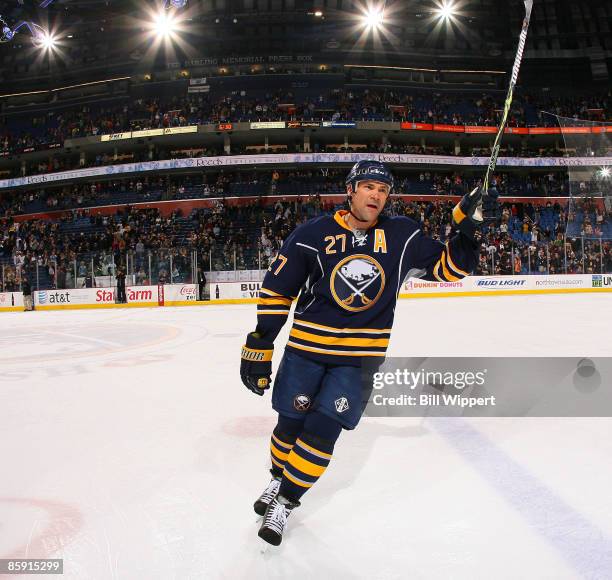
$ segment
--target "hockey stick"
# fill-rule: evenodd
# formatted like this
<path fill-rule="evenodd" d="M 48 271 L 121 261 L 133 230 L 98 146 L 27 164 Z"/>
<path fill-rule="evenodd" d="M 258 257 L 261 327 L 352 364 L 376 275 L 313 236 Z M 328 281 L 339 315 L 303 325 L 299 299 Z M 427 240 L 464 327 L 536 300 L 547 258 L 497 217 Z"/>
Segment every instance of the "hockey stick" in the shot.
<path fill-rule="evenodd" d="M 525 10 L 525 15 L 519 39 L 518 47 L 514 62 L 508 91 L 505 102 L 501 122 L 495 140 L 485 176 L 483 184 L 483 195 L 488 195 L 489 182 L 496 166 L 502 139 L 507 122 L 510 109 L 512 103 L 514 90 L 518 77 L 527 36 L 533 4 L 533 0 L 524 0 Z"/>

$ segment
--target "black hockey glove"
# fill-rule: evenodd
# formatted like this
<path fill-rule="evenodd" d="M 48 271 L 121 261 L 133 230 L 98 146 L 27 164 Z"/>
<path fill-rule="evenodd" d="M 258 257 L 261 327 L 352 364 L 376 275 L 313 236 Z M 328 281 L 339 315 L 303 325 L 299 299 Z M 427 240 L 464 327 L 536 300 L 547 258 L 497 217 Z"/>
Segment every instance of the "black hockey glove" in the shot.
<path fill-rule="evenodd" d="M 474 239 L 476 230 L 482 226 L 484 222 L 482 205 L 483 201 L 482 188 L 478 186 L 468 194 L 467 193 L 454 208 L 452 212 L 454 225 L 463 233 L 471 239 Z"/>
<path fill-rule="evenodd" d="M 492 184 L 489 188 L 487 194 L 483 196 L 483 216 L 485 224 L 497 221 L 501 218 L 501 208 L 498 199 L 500 194 L 499 193 L 496 186 Z"/>
<path fill-rule="evenodd" d="M 271 381 L 273 347 L 273 343 L 260 338 L 257 333 L 253 332 L 247 335 L 246 344 L 242 347 L 240 373 L 243 384 L 249 389 L 258 395 L 263 395 L 265 390 L 269 388 Z"/>

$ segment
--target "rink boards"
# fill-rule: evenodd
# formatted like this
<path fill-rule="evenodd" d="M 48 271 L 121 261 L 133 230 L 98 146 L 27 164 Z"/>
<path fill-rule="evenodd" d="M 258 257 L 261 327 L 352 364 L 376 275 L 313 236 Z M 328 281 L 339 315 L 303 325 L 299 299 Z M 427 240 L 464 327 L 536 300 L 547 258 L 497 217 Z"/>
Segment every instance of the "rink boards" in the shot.
<path fill-rule="evenodd" d="M 472 276 L 453 282 L 432 282 L 414 278 L 407 279 L 399 288 L 399 297 L 404 299 L 419 298 L 500 295 L 507 295 L 612 291 L 612 274 L 589 274 L 585 275 L 563 275 L 541 276 L 532 275 L 512 276 Z M 210 284 L 210 295 L 212 301 L 228 303 L 255 303 L 262 283 L 254 279 L 238 281 L 218 281 Z"/>
<path fill-rule="evenodd" d="M 123 304 L 117 303 L 115 287 L 100 288 L 86 288 L 34 291 L 32 294 L 36 310 L 89 309 L 149 307 L 190 305 L 196 303 L 197 293 L 197 286 L 192 284 L 163 285 L 126 287 L 127 303 Z M 16 311 L 24 309 L 23 295 L 19 292 L 0 293 L 0 311 Z"/>
<path fill-rule="evenodd" d="M 237 304 L 256 303 L 261 283 L 255 280 L 251 281 L 214 282 L 209 285 L 210 300 L 198 301 L 198 289 L 196 284 L 181 284 L 126 287 L 127 303 L 117 304 L 115 288 L 87 288 L 34 291 L 33 296 L 36 310 L 157 307 L 217 304 Z M 404 299 L 421 298 L 481 296 L 495 295 L 548 294 L 592 292 L 612 292 L 612 274 L 586 274 L 588 275 L 524 276 L 472 276 L 453 282 L 431 282 L 413 278 L 406 280 L 399 289 L 399 297 Z M 19 292 L 0 293 L 0 312 L 24 310 L 23 294 Z"/>

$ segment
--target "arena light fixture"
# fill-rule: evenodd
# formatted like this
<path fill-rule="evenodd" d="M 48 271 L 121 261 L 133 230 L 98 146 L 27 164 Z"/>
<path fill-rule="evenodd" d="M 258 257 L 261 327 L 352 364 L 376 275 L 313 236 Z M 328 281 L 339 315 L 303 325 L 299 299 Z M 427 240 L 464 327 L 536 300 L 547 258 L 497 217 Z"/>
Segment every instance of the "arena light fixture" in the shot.
<path fill-rule="evenodd" d="M 392 22 L 398 22 L 398 18 L 404 4 L 401 0 L 354 0 L 356 10 L 352 16 L 354 19 L 351 28 L 351 34 L 354 38 L 352 51 L 360 51 L 366 49 L 366 45 L 377 51 L 387 51 L 386 45 L 391 45 L 399 48 L 402 40 L 393 32 Z"/>
<path fill-rule="evenodd" d="M 22 21 L 18 23 L 13 27 L 9 26 L 7 22 L 0 16 L 0 43 L 5 43 L 14 39 L 18 32 L 24 31 L 29 31 L 32 43 L 35 47 L 44 50 L 51 50 L 56 48 L 57 40 L 57 36 L 41 27 L 41 26 L 31 21 Z"/>
<path fill-rule="evenodd" d="M 444 46 L 446 50 L 452 50 L 458 38 L 462 38 L 472 42 L 475 33 L 470 24 L 476 19 L 471 7 L 471 0 L 431 0 L 430 6 L 423 15 L 422 28 L 426 35 L 424 46 L 430 48 Z M 502 74 L 507 74 L 505 70 Z"/>
<path fill-rule="evenodd" d="M 138 40 L 145 47 L 139 57 L 147 67 L 151 65 L 159 52 L 163 51 L 168 62 L 175 62 L 181 59 L 177 51 L 185 53 L 193 53 L 196 49 L 190 45 L 187 39 L 189 32 L 189 23 L 192 19 L 189 9 L 179 10 L 175 4 L 170 4 L 162 7 L 150 5 L 145 8 L 144 18 L 139 19 L 135 16 L 127 18 L 127 22 L 132 24 L 133 28 L 141 31 Z"/>
<path fill-rule="evenodd" d="M 166 11 L 165 10 L 158 13 L 157 14 L 154 21 L 154 30 L 157 36 L 164 39 L 170 38 L 177 30 L 177 23 L 172 12 Z"/>
<path fill-rule="evenodd" d="M 455 16 L 456 12 L 455 8 L 453 3 L 447 0 L 443 0 L 442 5 L 441 3 L 436 11 L 440 19 L 448 20 Z"/>
<path fill-rule="evenodd" d="M 384 20 L 384 14 L 382 8 L 375 6 L 371 6 L 368 10 L 364 17 L 364 22 L 367 27 L 373 29 L 377 29 L 383 24 Z"/>
<path fill-rule="evenodd" d="M 40 48 L 46 51 L 50 51 L 54 50 L 57 44 L 57 40 L 53 34 L 48 31 L 41 36 L 40 41 Z"/>
<path fill-rule="evenodd" d="M 602 167 L 599 172 L 600 176 L 602 179 L 606 179 L 610 178 L 611 172 L 610 167 L 604 166 L 606 167 Z"/>

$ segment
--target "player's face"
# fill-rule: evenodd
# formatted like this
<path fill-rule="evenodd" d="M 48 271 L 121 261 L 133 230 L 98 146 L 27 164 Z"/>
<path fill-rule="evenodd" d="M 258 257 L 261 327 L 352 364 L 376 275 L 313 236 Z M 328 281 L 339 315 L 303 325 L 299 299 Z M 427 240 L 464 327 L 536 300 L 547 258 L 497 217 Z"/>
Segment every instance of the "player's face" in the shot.
<path fill-rule="evenodd" d="M 389 195 L 390 189 L 388 185 L 378 181 L 370 180 L 358 182 L 356 190 L 352 196 L 352 203 L 351 208 L 353 213 L 360 219 L 368 222 L 372 222 L 376 220 L 383 209 Z"/>

